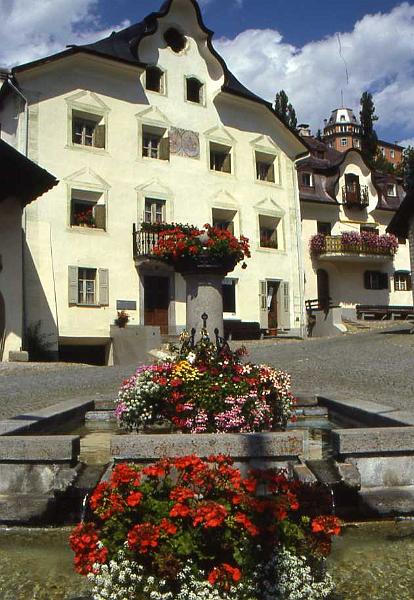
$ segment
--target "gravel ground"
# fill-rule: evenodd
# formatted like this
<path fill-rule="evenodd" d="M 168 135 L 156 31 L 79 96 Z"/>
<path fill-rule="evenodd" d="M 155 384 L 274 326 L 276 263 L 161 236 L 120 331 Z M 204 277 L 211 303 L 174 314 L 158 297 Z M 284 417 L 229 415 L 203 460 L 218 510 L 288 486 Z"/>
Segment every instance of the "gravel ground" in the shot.
<path fill-rule="evenodd" d="M 406 410 L 414 410 L 414 335 L 409 335 L 410 325 L 400 323 L 392 327 L 383 326 L 373 330 L 346 334 L 340 337 L 308 339 L 304 341 L 286 340 L 255 342 L 246 342 L 250 359 L 255 362 L 265 362 L 291 373 L 293 390 L 297 392 L 306 392 L 340 398 L 366 400 L 379 403 Z"/>
<path fill-rule="evenodd" d="M 292 373 L 293 391 L 353 399 L 364 399 L 414 411 L 414 335 L 408 335 L 409 324 L 398 324 L 391 328 L 382 323 L 379 328 L 368 331 L 356 332 L 333 338 L 308 339 L 304 341 L 283 339 L 246 342 L 251 358 L 255 362 L 265 362 Z M 38 408 L 42 408 L 69 398 L 87 396 L 107 398 L 114 398 L 121 382 L 133 372 L 132 367 L 98 367 L 59 363 L 0 363 L 0 418 L 6 418 Z"/>

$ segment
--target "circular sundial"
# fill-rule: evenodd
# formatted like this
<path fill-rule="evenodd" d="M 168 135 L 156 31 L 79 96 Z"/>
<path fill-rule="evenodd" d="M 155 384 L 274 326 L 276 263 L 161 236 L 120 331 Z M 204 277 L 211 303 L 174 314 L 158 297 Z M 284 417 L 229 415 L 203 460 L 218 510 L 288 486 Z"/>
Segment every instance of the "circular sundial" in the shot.
<path fill-rule="evenodd" d="M 170 132 L 170 152 L 173 154 L 179 154 L 182 149 L 182 136 L 179 130 L 173 128 Z"/>
<path fill-rule="evenodd" d="M 194 158 L 199 156 L 200 148 L 199 137 L 195 132 L 189 131 L 185 131 L 182 135 L 182 148 L 187 156 Z"/>

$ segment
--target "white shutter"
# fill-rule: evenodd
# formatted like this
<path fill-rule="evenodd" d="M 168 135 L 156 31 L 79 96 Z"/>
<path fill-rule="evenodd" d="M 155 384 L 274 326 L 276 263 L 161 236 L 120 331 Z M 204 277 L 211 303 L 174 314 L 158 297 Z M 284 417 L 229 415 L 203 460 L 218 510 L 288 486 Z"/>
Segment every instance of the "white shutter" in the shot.
<path fill-rule="evenodd" d="M 290 329 L 290 295 L 289 282 L 284 282 L 284 281 L 280 283 L 278 292 L 279 322 L 280 328 L 285 329 Z"/>
<path fill-rule="evenodd" d="M 105 306 L 109 305 L 109 273 L 108 269 L 99 269 L 99 304 Z"/>
<path fill-rule="evenodd" d="M 268 319 L 267 296 L 267 281 L 259 281 L 259 309 L 260 329 L 268 329 Z"/>
<path fill-rule="evenodd" d="M 78 267 L 74 266 L 68 266 L 68 301 L 69 305 L 78 304 Z"/>

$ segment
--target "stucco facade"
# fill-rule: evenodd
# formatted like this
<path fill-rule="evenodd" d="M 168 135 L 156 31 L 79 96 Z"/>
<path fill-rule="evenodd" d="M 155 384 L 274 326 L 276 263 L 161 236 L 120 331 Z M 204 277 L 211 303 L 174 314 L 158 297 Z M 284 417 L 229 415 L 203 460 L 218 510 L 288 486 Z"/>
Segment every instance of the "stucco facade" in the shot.
<path fill-rule="evenodd" d="M 379 175 L 375 178 L 358 151 L 350 151 L 338 159 L 332 152 L 318 163 L 317 159 L 299 167 L 299 178 L 304 173 L 311 174 L 313 186 L 300 185 L 303 248 L 305 275 L 305 300 L 316 300 L 324 294 L 331 299 L 331 304 L 342 307 L 344 316 L 355 316 L 355 309 L 357 305 L 380 306 L 411 306 L 411 290 L 405 279 L 410 272 L 409 244 L 400 239 L 397 252 L 380 254 L 366 250 L 348 252 L 339 246 L 342 232 L 359 234 L 363 231 L 371 231 L 380 236 L 386 234 L 386 229 L 395 212 L 393 205 L 398 205 L 402 196 L 402 190 L 399 182 L 390 184 L 388 179 L 380 182 Z M 322 232 L 327 235 L 328 244 L 322 253 L 311 253 L 309 245 L 312 237 Z M 349 177 L 358 184 L 358 191 L 361 195 L 361 204 L 346 203 L 346 195 L 350 188 Z M 323 151 L 324 144 L 320 144 L 319 152 Z M 377 278 L 381 279 L 381 285 L 377 285 Z M 387 198 L 387 189 L 392 195 Z"/>
<path fill-rule="evenodd" d="M 149 204 L 161 206 L 163 221 L 199 225 L 219 219 L 231 221 L 235 234 L 249 237 L 253 254 L 246 270 L 237 269 L 228 276 L 235 290 L 235 308 L 224 317 L 257 322 L 267 329 L 269 281 L 274 288 L 279 330 L 302 333 L 304 324 L 302 262 L 296 157 L 306 150 L 299 140 L 282 125 L 265 103 L 225 91 L 225 72 L 223 63 L 212 50 L 197 8 L 192 0 L 173 0 L 157 18 L 154 32 L 143 37 L 134 51 L 139 60 L 121 61 L 88 52 L 64 53 L 60 58 L 16 71 L 15 77 L 28 102 L 28 156 L 58 176 L 59 185 L 26 210 L 25 225 L 27 244 L 26 268 L 27 322 L 41 320 L 45 333 L 54 333 L 57 346 L 109 344 L 109 330 L 120 308 L 127 306 L 131 324 L 146 325 L 146 277 L 168 278 L 168 333 L 177 333 L 185 327 L 185 291 L 182 277 L 156 266 L 134 264 L 132 228 L 145 220 Z M 1 119 L 4 134 L 14 144 L 24 144 L 25 110 L 20 106 L 18 132 L 13 130 L 14 115 L 10 105 L 17 102 L 12 95 L 3 102 Z M 74 140 L 74 125 L 77 118 L 96 120 L 105 135 L 99 147 Z M 99 226 L 88 226 L 74 221 L 74 201 L 101 207 Z M 148 136 L 160 133 L 171 141 L 167 160 L 149 156 Z M 230 173 L 212 169 L 212 149 L 226 147 L 231 155 Z M 161 91 L 147 90 L 145 65 L 155 65 L 163 71 Z M 185 48 L 177 52 L 167 45 L 163 34 L 173 26 L 185 35 Z M 272 160 L 275 181 L 262 181 L 257 174 L 257 159 L 264 156 Z M 199 103 L 186 99 L 186 79 L 195 78 L 203 85 Z M 265 248 L 260 242 L 264 223 L 274 223 L 276 244 Z M 173 131 L 190 139 L 185 152 L 171 144 Z M 93 302 L 80 302 L 81 285 L 93 287 Z M 83 273 L 94 279 L 93 286 Z"/>

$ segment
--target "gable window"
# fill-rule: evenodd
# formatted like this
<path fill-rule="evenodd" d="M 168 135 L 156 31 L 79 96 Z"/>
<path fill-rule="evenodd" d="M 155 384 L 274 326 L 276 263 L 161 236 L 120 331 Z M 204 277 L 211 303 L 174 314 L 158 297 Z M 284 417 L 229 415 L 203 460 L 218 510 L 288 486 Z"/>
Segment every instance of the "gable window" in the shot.
<path fill-rule="evenodd" d="M 317 233 L 320 234 L 327 235 L 331 235 L 332 227 L 332 226 L 331 222 L 322 222 L 318 221 L 317 224 Z"/>
<path fill-rule="evenodd" d="M 186 78 L 186 99 L 191 102 L 199 104 L 203 104 L 203 90 L 204 86 L 197 78 L 193 77 L 188 77 L 190 78 Z"/>
<path fill-rule="evenodd" d="M 230 278 L 224 278 L 222 285 L 223 307 L 223 312 L 236 314 L 236 286 L 237 280 Z"/>
<path fill-rule="evenodd" d="M 212 208 L 212 222 L 213 226 L 218 228 L 229 231 L 234 235 L 234 219 L 237 213 L 237 210 L 224 209 Z"/>
<path fill-rule="evenodd" d="M 388 274 L 383 272 L 375 271 L 365 271 L 364 276 L 364 283 L 365 289 L 376 290 L 388 289 L 389 285 L 388 280 Z"/>
<path fill-rule="evenodd" d="M 109 305 L 109 273 L 108 269 L 84 267 L 69 266 L 68 270 L 69 274 L 69 284 L 68 295 L 69 305 L 94 306 L 105 306 Z"/>
<path fill-rule="evenodd" d="M 71 227 L 83 227 L 101 229 L 106 230 L 106 210 L 104 194 L 100 193 L 72 189 L 71 192 L 71 199 L 70 222 Z"/>
<path fill-rule="evenodd" d="M 341 144 L 341 146 L 347 146 L 348 142 L 347 143 L 347 138 L 341 138 L 340 142 Z"/>
<path fill-rule="evenodd" d="M 264 215 L 259 215 L 260 246 L 260 247 L 265 248 L 279 249 L 278 234 L 277 230 L 280 220 L 280 219 L 276 217 L 272 217 Z"/>
<path fill-rule="evenodd" d="M 302 174 L 301 172 L 301 182 L 302 186 L 307 187 L 313 187 L 313 178 L 312 173 L 307 172 L 303 172 Z"/>
<path fill-rule="evenodd" d="M 387 184 L 386 188 L 387 194 L 387 196 L 392 197 L 396 197 L 397 195 L 397 193 L 396 184 L 392 183 L 391 184 Z"/>
<path fill-rule="evenodd" d="M 412 291 L 412 286 L 411 273 L 404 271 L 396 271 L 394 274 L 394 291 Z"/>
<path fill-rule="evenodd" d="M 169 28 L 164 34 L 164 39 L 173 52 L 179 53 L 185 49 L 186 45 L 186 38 L 181 32 L 174 28 Z"/>
<path fill-rule="evenodd" d="M 165 79 L 164 72 L 156 66 L 152 66 L 147 68 L 145 72 L 145 87 L 147 90 L 157 92 L 163 94 L 165 87 L 164 82 L 165 84 Z"/>
<path fill-rule="evenodd" d="M 157 199 L 149 198 L 145 198 L 144 217 L 144 221 L 147 223 L 165 223 L 166 219 L 165 212 L 165 201 Z"/>
<path fill-rule="evenodd" d="M 169 138 L 166 137 L 167 131 L 166 129 L 144 125 L 142 129 L 142 155 L 143 157 L 161 160 L 169 160 L 170 156 Z"/>
<path fill-rule="evenodd" d="M 212 142 L 210 142 L 210 169 L 216 171 L 226 173 L 232 173 L 232 166 L 231 155 L 232 147 Z"/>
<path fill-rule="evenodd" d="M 102 116 L 94 115 L 75 110 L 72 110 L 72 143 L 76 145 L 99 148 L 105 148 L 105 126 Z"/>
<path fill-rule="evenodd" d="M 275 183 L 275 156 L 270 154 L 255 151 L 256 173 L 256 179 L 260 181 L 265 181 Z"/>

